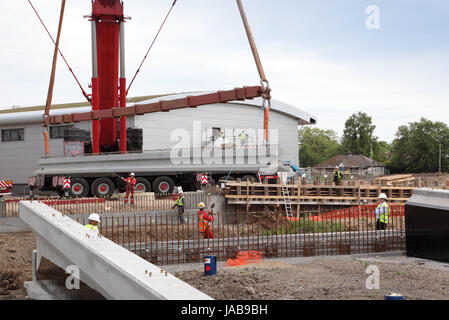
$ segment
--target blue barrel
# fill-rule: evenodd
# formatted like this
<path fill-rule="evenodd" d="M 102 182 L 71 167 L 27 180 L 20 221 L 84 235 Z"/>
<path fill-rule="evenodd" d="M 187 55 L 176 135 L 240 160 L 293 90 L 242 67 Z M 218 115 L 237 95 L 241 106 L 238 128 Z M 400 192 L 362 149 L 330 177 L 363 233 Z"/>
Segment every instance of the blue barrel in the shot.
<path fill-rule="evenodd" d="M 399 294 L 393 293 L 389 294 L 384 296 L 384 300 L 404 300 L 403 296 Z"/>
<path fill-rule="evenodd" d="M 216 257 L 214 256 L 206 256 L 204 262 L 204 272 L 206 276 L 211 276 L 216 274 Z"/>

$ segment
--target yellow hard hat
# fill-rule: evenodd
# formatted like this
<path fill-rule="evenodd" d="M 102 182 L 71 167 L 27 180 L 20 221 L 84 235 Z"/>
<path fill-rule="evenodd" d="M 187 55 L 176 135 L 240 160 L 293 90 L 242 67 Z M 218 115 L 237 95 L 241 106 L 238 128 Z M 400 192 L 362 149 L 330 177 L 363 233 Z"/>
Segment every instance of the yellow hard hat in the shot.
<path fill-rule="evenodd" d="M 200 202 L 198 205 L 199 208 L 205 208 L 205 206 L 204 202 Z"/>

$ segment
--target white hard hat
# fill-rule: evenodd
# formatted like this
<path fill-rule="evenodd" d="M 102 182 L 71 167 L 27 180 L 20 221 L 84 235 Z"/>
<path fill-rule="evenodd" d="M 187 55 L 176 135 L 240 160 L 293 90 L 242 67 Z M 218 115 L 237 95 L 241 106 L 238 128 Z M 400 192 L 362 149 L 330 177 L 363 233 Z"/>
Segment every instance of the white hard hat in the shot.
<path fill-rule="evenodd" d="M 130 175 L 133 176 L 135 175 L 133 171 Z"/>
<path fill-rule="evenodd" d="M 385 193 L 381 193 L 378 197 L 380 199 L 387 199 L 387 197 Z"/>
<path fill-rule="evenodd" d="M 100 218 L 98 214 L 94 213 L 93 213 L 89 215 L 88 220 L 99 222 L 100 222 Z"/>
<path fill-rule="evenodd" d="M 339 169 L 339 167 L 337 166 L 335 166 L 335 169 Z"/>

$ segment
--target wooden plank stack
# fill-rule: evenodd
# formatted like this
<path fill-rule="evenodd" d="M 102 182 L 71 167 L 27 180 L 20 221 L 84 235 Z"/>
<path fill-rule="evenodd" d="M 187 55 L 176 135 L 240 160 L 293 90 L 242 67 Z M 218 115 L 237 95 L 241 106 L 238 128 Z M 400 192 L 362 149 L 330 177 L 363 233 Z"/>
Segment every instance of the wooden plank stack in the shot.
<path fill-rule="evenodd" d="M 415 182 L 415 178 L 410 174 L 404 174 L 400 175 L 394 175 L 379 177 L 374 179 L 374 183 L 379 185 L 398 186 L 407 186 L 412 184 Z"/>
<path fill-rule="evenodd" d="M 347 205 L 353 205 L 371 203 L 377 202 L 379 193 L 386 193 L 389 202 L 398 203 L 404 203 L 412 196 L 414 187 L 397 187 L 377 185 L 348 185 L 340 186 L 318 185 L 301 185 L 300 183 L 295 185 L 289 184 L 283 186 L 288 189 L 292 204 L 298 204 Z M 284 198 L 282 194 L 282 184 L 266 184 L 251 182 L 246 182 L 228 182 L 224 188 L 223 193 L 229 204 L 244 204 L 248 206 L 254 204 L 284 204 Z"/>

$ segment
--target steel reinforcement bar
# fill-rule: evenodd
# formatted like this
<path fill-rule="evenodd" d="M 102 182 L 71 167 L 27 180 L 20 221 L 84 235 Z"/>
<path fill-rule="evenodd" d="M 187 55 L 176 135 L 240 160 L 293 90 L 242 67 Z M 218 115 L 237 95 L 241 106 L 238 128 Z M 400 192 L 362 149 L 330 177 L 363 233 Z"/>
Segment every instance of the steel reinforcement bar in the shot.
<path fill-rule="evenodd" d="M 278 212 L 241 212 L 217 213 L 212 227 L 213 238 L 206 238 L 199 232 L 198 217 L 196 213 L 185 213 L 182 220 L 176 213 L 103 216 L 100 229 L 104 236 L 155 264 L 160 265 L 195 262 L 201 262 L 205 255 L 216 255 L 219 261 L 235 257 L 239 250 L 254 250 L 262 252 L 265 257 L 288 257 L 345 254 L 370 253 L 388 251 L 404 251 L 405 245 L 404 206 L 392 206 L 386 230 L 378 230 L 377 222 L 372 207 L 366 206 L 333 211 L 328 214 L 316 215 L 303 215 L 298 219 L 290 219 L 280 216 Z M 87 223 L 87 217 L 71 217 L 83 224 Z"/>

